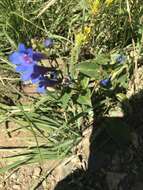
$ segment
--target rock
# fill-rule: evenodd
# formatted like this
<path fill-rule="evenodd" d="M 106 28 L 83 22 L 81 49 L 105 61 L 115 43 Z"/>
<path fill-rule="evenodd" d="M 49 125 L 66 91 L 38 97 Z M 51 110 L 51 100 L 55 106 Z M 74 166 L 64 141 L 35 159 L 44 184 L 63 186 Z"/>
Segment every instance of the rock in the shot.
<path fill-rule="evenodd" d="M 13 187 L 13 190 L 21 190 L 21 186 L 17 184 L 18 185 L 13 185 L 12 189 Z"/>
<path fill-rule="evenodd" d="M 17 178 L 17 174 L 15 173 L 14 173 L 9 177 L 12 179 L 16 179 Z"/>
<path fill-rule="evenodd" d="M 2 184 L 0 184 L 0 190 L 2 190 L 4 188 Z"/>

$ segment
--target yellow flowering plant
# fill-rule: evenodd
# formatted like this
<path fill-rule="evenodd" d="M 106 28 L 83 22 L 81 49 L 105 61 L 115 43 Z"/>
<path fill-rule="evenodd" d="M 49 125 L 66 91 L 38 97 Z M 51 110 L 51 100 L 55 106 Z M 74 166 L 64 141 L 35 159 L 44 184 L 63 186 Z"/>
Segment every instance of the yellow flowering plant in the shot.
<path fill-rule="evenodd" d="M 108 7 L 113 1 L 114 0 L 106 0 L 105 3 Z"/>
<path fill-rule="evenodd" d="M 99 12 L 100 8 L 100 0 L 86 0 L 87 2 L 87 4 L 89 7 L 92 15 L 95 15 Z"/>

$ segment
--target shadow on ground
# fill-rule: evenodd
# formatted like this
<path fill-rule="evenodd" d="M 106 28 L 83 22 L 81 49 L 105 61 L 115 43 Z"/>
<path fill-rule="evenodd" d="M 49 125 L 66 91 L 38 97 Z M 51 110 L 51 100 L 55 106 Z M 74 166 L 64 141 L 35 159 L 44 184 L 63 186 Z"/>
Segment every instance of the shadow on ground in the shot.
<path fill-rule="evenodd" d="M 124 117 L 107 117 L 99 118 L 93 125 L 92 133 L 90 139 L 90 153 L 88 161 L 88 166 L 86 171 L 82 170 L 78 170 L 74 171 L 64 179 L 57 184 L 54 190 L 142 190 L 143 188 L 143 150 L 143 91 L 140 91 L 139 93 L 133 96 L 129 100 L 122 102 L 122 108 L 124 113 Z"/>

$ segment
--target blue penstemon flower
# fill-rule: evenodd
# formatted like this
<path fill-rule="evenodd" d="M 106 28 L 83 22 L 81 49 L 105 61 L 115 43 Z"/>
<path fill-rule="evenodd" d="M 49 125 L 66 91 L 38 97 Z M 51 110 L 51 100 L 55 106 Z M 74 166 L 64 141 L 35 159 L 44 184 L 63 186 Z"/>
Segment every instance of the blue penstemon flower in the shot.
<path fill-rule="evenodd" d="M 100 85 L 103 87 L 108 87 L 111 83 L 111 82 L 110 78 L 105 78 L 107 79 L 103 79 L 100 81 Z"/>
<path fill-rule="evenodd" d="M 33 71 L 31 75 L 31 79 L 32 83 L 36 83 L 37 82 L 40 80 L 41 76 L 45 76 L 47 72 L 53 72 L 54 73 L 55 72 L 55 68 L 51 68 L 38 65 L 36 65 L 33 67 Z"/>
<path fill-rule="evenodd" d="M 47 38 L 44 42 L 44 46 L 47 48 L 51 47 L 52 45 L 53 47 L 53 39 L 49 38 Z"/>
<path fill-rule="evenodd" d="M 34 66 L 38 64 L 37 63 L 33 58 L 33 53 L 34 53 L 32 49 L 33 48 L 26 48 L 24 44 L 21 43 L 20 45 L 19 43 L 18 50 L 13 53 L 9 56 L 9 60 L 14 64 L 16 65 L 16 71 L 19 73 L 23 73 L 21 74 L 21 78 L 24 82 L 26 80 L 30 80 L 30 77 L 33 71 Z"/>
<path fill-rule="evenodd" d="M 13 64 L 18 65 L 22 65 L 29 64 L 29 65 L 33 63 L 33 61 L 34 61 L 32 57 L 33 55 L 33 50 L 30 48 L 26 49 L 25 45 L 23 44 L 19 44 L 18 49 L 18 50 L 13 53 L 9 56 L 9 59 Z"/>
<path fill-rule="evenodd" d="M 48 87 L 52 87 L 56 85 L 57 85 L 58 81 L 54 79 L 48 79 L 48 77 L 44 76 L 40 76 L 40 78 L 37 89 L 37 92 L 41 93 L 45 93 L 47 88 Z"/>
<path fill-rule="evenodd" d="M 24 44 L 19 44 L 18 49 L 18 50 L 11 54 L 9 58 L 9 59 L 12 63 L 16 65 L 16 70 L 21 76 L 21 80 L 24 81 L 30 81 L 33 83 L 37 83 L 38 86 L 37 91 L 41 93 L 45 92 L 47 87 L 47 86 L 51 86 L 56 84 L 57 82 L 57 77 L 54 76 L 57 74 L 54 74 L 55 70 L 54 68 L 50 68 L 38 65 L 37 61 L 41 61 L 40 60 L 45 58 L 45 55 L 38 52 L 33 51 L 33 49 L 31 48 L 26 48 Z M 45 76 L 47 72 L 51 72 L 54 77 L 52 80 Z"/>
<path fill-rule="evenodd" d="M 123 64 L 126 60 L 126 56 L 122 55 L 119 54 L 116 58 L 116 63 L 121 64 Z"/>

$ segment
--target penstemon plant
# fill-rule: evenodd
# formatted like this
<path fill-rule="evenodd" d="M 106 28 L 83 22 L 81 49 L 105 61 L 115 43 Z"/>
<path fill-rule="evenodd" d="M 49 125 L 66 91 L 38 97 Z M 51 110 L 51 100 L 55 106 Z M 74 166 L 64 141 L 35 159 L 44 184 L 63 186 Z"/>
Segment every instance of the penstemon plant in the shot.
<path fill-rule="evenodd" d="M 126 94 L 130 80 L 133 78 L 135 66 L 142 57 L 142 20 L 141 18 L 143 7 L 140 1 L 131 2 L 119 0 L 114 1 L 110 0 L 102 1 L 97 0 L 91 1 L 92 0 L 69 1 L 65 0 L 57 2 L 50 6 L 44 0 L 38 1 L 20 1 L 14 0 L 0 1 L 0 27 L 1 31 L 0 36 L 1 43 L 0 62 L 0 72 L 4 70 L 10 73 L 10 77 L 0 77 L 1 86 L 7 90 L 13 90 L 13 95 L 17 98 L 9 97 L 7 91 L 2 97 L 6 97 L 7 103 L 2 102 L 0 97 L 0 124 L 10 122 L 15 123 L 16 127 L 8 130 L 12 134 L 18 131 L 29 131 L 31 135 L 24 138 L 27 145 L 18 149 L 12 148 L 10 150 L 13 154 L 6 158 L 11 164 L 4 168 L 0 168 L 0 173 L 19 166 L 36 162 L 41 162 L 47 159 L 62 159 L 70 155 L 75 154 L 74 150 L 74 146 L 78 144 L 83 136 L 83 131 L 92 125 L 96 118 L 109 115 L 111 108 L 114 108 L 127 98 Z M 23 99 L 27 97 L 20 88 L 21 84 L 25 86 L 29 86 L 33 85 L 36 96 L 31 97 L 28 93 L 28 101 L 24 103 Z M 118 139 L 116 132 L 112 137 Z"/>

